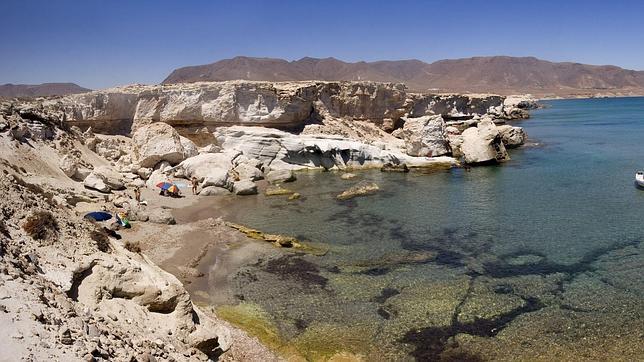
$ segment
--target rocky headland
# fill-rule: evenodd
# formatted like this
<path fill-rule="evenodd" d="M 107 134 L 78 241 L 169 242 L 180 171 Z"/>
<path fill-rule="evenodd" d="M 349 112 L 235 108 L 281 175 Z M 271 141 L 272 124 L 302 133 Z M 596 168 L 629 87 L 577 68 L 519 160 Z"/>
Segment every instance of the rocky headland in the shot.
<path fill-rule="evenodd" d="M 156 194 L 155 184 L 169 180 L 187 185 L 194 179 L 197 183 L 196 192 L 201 196 L 257 194 L 268 184 L 278 185 L 295 180 L 301 170 L 348 170 L 377 167 L 387 171 L 497 163 L 509 160 L 508 149 L 525 143 L 525 131 L 505 121 L 528 118 L 527 110 L 535 106 L 534 100 L 490 95 L 431 95 L 410 93 L 400 84 L 361 82 L 296 82 L 280 83 L 232 81 L 222 82 L 123 87 L 53 98 L 3 102 L 0 106 L 0 190 L 3 196 L 0 200 L 0 315 L 7 337 L 0 342 L 4 354 L 18 359 L 97 360 L 134 360 L 138 361 L 216 359 L 256 349 L 265 361 L 275 357 L 251 339 L 195 305 L 179 279 L 189 268 L 170 275 L 145 255 L 135 241 L 154 225 L 169 231 L 186 225 L 167 226 L 176 223 L 173 209 L 197 200 L 186 187 L 182 190 L 186 197 L 171 201 Z M 132 230 L 120 230 L 83 219 L 85 212 L 98 210 L 123 211 L 135 226 Z M 297 240 L 262 233 L 279 248 L 300 246 Z M 215 222 L 219 235 L 250 235 L 236 226 Z M 144 204 L 132 199 L 132 189 L 143 189 Z M 358 196 L 377 191 L 377 184 L 355 191 Z M 198 225 L 193 226 L 200 230 L 216 226 Z"/>

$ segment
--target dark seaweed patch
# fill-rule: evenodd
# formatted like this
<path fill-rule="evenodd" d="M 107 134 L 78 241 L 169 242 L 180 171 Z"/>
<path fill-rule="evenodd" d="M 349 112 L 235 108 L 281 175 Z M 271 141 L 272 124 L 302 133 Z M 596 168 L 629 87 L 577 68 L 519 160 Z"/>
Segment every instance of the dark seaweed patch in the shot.
<path fill-rule="evenodd" d="M 437 264 L 443 265 L 451 267 L 460 267 L 464 266 L 464 261 L 463 263 L 464 256 L 460 253 L 454 251 L 448 250 L 440 250 L 437 254 L 435 260 Z"/>
<path fill-rule="evenodd" d="M 401 228 L 393 228 L 389 230 L 391 238 L 399 240 L 403 249 L 414 251 L 432 251 L 438 254 L 436 262 L 440 264 L 455 267 L 459 267 L 464 266 L 463 260 L 468 256 L 476 256 L 480 254 L 488 252 L 493 244 L 492 240 L 482 240 L 477 238 L 478 233 L 471 231 L 460 230 L 456 228 L 444 228 L 438 233 L 431 236 L 428 230 L 422 237 L 413 237 L 405 234 Z"/>
<path fill-rule="evenodd" d="M 513 292 L 513 289 L 511 285 L 506 284 L 502 284 L 494 287 L 494 292 L 497 294 L 509 294 Z"/>
<path fill-rule="evenodd" d="M 580 273 L 593 270 L 592 264 L 604 255 L 616 250 L 640 243 L 639 239 L 623 243 L 618 243 L 605 247 L 596 249 L 585 255 L 577 262 L 572 264 L 562 264 L 549 261 L 545 255 L 534 251 L 524 250 L 505 255 L 499 258 L 499 261 L 485 263 L 484 267 L 486 275 L 498 278 L 527 275 L 546 275 L 558 273 L 565 273 L 570 275 L 571 277 Z M 534 263 L 522 264 L 512 264 L 507 261 L 523 255 L 535 255 L 542 258 Z"/>
<path fill-rule="evenodd" d="M 472 290 L 473 283 L 476 278 L 471 278 L 467 293 L 455 309 L 449 326 L 443 327 L 430 327 L 417 330 L 408 331 L 400 342 L 412 344 L 416 347 L 410 354 L 418 360 L 428 361 L 447 360 L 455 361 L 457 356 L 470 356 L 468 360 L 477 361 L 479 357 L 474 355 L 458 353 L 455 354 L 447 350 L 449 346 L 449 339 L 460 333 L 464 333 L 484 337 L 494 337 L 510 323 L 519 316 L 525 313 L 533 312 L 543 308 L 544 305 L 536 298 L 524 298 L 525 304 L 508 312 L 491 319 L 477 319 L 473 322 L 463 323 L 459 322 L 458 319 L 462 306 L 470 295 Z"/>
<path fill-rule="evenodd" d="M 391 317 L 391 313 L 384 308 L 383 307 L 379 307 L 377 310 L 378 315 L 382 317 L 384 319 L 389 320 Z"/>
<path fill-rule="evenodd" d="M 309 323 L 306 321 L 302 319 L 295 319 L 294 324 L 298 331 L 300 331 L 300 332 L 304 330 L 308 327 Z"/>
<path fill-rule="evenodd" d="M 319 274 L 319 268 L 314 264 L 300 257 L 287 256 L 283 256 L 278 258 L 267 261 L 264 267 L 264 271 L 277 275 L 282 279 L 289 279 L 296 280 L 308 287 L 313 286 L 318 286 L 323 288 L 327 285 L 328 279 Z"/>
<path fill-rule="evenodd" d="M 383 303 L 391 297 L 400 294 L 400 291 L 396 289 L 387 287 L 387 288 L 382 289 L 380 295 L 373 297 L 371 300 L 377 303 L 383 304 L 381 303 Z"/>
<path fill-rule="evenodd" d="M 384 275 L 390 272 L 391 270 L 390 268 L 386 267 L 374 267 L 376 268 L 371 268 L 361 272 L 361 274 L 363 274 L 371 276 L 379 276 Z"/>
<path fill-rule="evenodd" d="M 239 300 L 242 301 L 246 300 L 245 299 L 245 296 L 242 294 L 234 294 L 234 297 Z"/>
<path fill-rule="evenodd" d="M 526 302 L 522 306 L 491 319 L 477 319 L 472 322 L 462 323 L 457 320 L 462 307 L 471 294 L 473 283 L 478 276 L 474 276 L 470 281 L 470 285 L 466 294 L 454 311 L 450 325 L 445 327 L 431 327 L 408 331 L 400 341 L 404 343 L 414 344 L 415 348 L 410 354 L 418 360 L 439 360 L 443 361 L 464 360 L 479 361 L 480 357 L 461 352 L 450 350 L 449 340 L 459 333 L 464 333 L 484 337 L 494 337 L 520 315 L 540 310 L 545 306 L 538 298 L 530 297 L 520 297 Z M 593 270 L 593 263 L 610 252 L 640 243 L 639 239 L 624 243 L 620 243 L 594 250 L 583 257 L 576 263 L 568 265 L 555 263 L 547 260 L 545 256 L 536 252 L 524 250 L 502 256 L 499 262 L 485 264 L 485 275 L 503 278 L 517 275 L 546 274 L 563 273 L 567 275 L 559 283 L 559 292 L 563 292 L 563 283 L 572 279 L 577 274 Z M 510 264 L 508 261 L 514 258 L 527 255 L 541 257 L 529 261 L 524 264 Z M 508 294 L 513 292 L 511 285 L 499 284 L 494 289 L 495 293 Z M 561 304 L 561 309 L 577 312 L 586 312 L 588 311 L 565 304 Z"/>

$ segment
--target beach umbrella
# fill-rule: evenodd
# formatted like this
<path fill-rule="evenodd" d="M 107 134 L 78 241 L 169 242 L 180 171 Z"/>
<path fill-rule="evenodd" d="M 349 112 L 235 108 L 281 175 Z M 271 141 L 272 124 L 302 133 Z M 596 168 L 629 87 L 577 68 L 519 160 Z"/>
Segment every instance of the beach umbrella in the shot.
<path fill-rule="evenodd" d="M 96 212 L 91 212 L 86 214 L 83 218 L 88 219 L 96 221 L 103 221 L 108 220 L 112 218 L 112 215 L 109 213 L 101 211 L 94 211 Z"/>
<path fill-rule="evenodd" d="M 161 182 L 157 184 L 156 187 L 158 187 L 163 190 L 167 190 L 171 187 L 175 185 L 174 184 L 166 182 Z"/>
<path fill-rule="evenodd" d="M 179 189 L 176 184 L 175 186 L 174 184 L 172 185 L 168 188 L 167 189 L 168 192 L 173 193 L 178 193 L 179 191 Z"/>

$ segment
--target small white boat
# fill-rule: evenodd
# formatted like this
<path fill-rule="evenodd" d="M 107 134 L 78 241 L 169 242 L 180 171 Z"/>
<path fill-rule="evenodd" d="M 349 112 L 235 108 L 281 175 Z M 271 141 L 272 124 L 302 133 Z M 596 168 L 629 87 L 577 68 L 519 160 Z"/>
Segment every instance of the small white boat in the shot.
<path fill-rule="evenodd" d="M 635 183 L 639 188 L 643 188 L 644 190 L 644 171 L 637 171 L 635 177 Z"/>

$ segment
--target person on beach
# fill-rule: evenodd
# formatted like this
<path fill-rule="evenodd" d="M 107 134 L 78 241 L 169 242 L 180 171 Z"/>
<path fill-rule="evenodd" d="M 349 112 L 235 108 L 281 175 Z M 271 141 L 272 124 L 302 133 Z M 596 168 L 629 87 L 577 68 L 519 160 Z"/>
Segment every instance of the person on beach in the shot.
<path fill-rule="evenodd" d="M 134 193 L 135 199 L 138 205 L 141 201 L 141 192 L 139 188 L 137 187 L 134 188 Z"/>
<path fill-rule="evenodd" d="M 197 194 L 197 187 L 198 185 L 197 178 L 193 176 L 191 179 L 192 192 L 194 196 L 195 195 Z"/>

